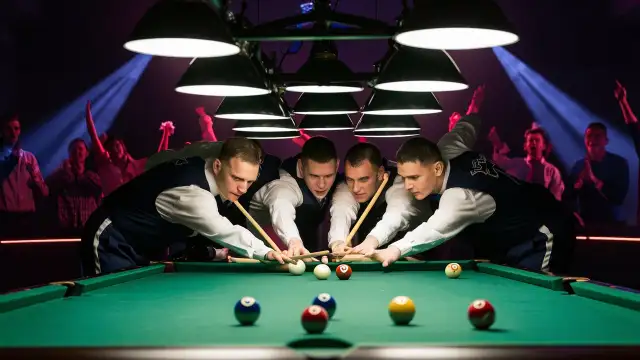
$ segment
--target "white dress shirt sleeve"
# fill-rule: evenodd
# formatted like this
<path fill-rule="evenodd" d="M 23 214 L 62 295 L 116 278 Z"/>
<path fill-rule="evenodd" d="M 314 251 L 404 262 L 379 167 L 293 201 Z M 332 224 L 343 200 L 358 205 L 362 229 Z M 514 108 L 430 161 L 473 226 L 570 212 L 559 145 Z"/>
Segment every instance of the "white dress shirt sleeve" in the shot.
<path fill-rule="evenodd" d="M 163 192 L 157 197 L 155 202 L 156 208 L 162 218 L 170 222 L 184 225 L 215 242 L 220 244 L 241 255 L 250 258 L 263 259 L 271 249 L 244 227 L 234 225 L 226 218 L 219 214 L 215 197 L 210 192 L 193 185 L 169 189 Z"/>
<path fill-rule="evenodd" d="M 459 188 L 452 188 L 444 191 L 439 203 L 439 207 L 427 221 L 406 234 L 404 238 L 392 244 L 400 250 L 402 256 L 408 256 L 426 251 L 439 245 L 450 239 L 472 224 L 483 222 L 494 213 L 496 206 L 495 200 L 488 194 L 467 189 Z"/>
<path fill-rule="evenodd" d="M 404 187 L 404 179 L 400 176 L 396 176 L 393 183 L 387 190 L 385 194 L 385 199 L 387 206 L 382 218 L 371 231 L 368 235 L 374 237 L 378 240 L 380 246 L 387 244 L 395 237 L 398 232 L 406 229 L 409 225 L 411 218 L 417 214 L 417 210 L 412 204 L 413 196 Z"/>
<path fill-rule="evenodd" d="M 269 212 L 273 228 L 281 240 L 287 245 L 293 239 L 301 239 L 298 228 L 295 223 L 296 215 L 296 208 L 303 204 L 303 195 L 301 190 L 295 179 L 289 175 L 281 172 L 280 178 L 270 182 L 264 186 L 260 197 L 263 203 L 262 207 L 267 209 Z"/>
<path fill-rule="evenodd" d="M 474 115 L 470 115 L 462 118 L 451 131 L 442 136 L 437 145 L 440 150 L 443 157 L 446 160 L 452 159 L 467 151 L 470 151 L 475 145 L 481 122 L 480 118 Z"/>
<path fill-rule="evenodd" d="M 357 219 L 357 215 L 360 205 L 351 192 L 346 183 L 340 183 L 337 186 L 333 196 L 330 211 L 330 228 L 328 236 L 329 249 L 335 241 L 345 241 L 350 231 L 352 225 Z"/>

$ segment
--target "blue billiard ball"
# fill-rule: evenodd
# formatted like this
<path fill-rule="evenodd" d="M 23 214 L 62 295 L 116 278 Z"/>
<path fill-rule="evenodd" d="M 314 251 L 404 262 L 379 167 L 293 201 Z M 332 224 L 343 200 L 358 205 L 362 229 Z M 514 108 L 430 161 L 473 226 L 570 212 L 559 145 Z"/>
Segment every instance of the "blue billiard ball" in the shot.
<path fill-rule="evenodd" d="M 252 297 L 244 297 L 235 304 L 234 313 L 237 320 L 241 325 L 251 325 L 255 323 L 259 317 L 260 313 L 260 306 L 258 302 Z"/>
<path fill-rule="evenodd" d="M 335 300 L 330 294 L 326 293 L 323 293 L 314 298 L 312 305 L 317 305 L 322 307 L 326 310 L 329 315 L 330 318 L 332 318 L 336 310 L 337 305 Z"/>

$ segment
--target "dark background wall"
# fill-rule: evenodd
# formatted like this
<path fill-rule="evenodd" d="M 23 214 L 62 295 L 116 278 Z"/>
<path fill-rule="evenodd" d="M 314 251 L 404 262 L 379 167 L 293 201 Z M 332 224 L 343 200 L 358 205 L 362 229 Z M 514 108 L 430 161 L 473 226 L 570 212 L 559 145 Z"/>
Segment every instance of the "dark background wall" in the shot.
<path fill-rule="evenodd" d="M 134 25 L 154 0 L 93 0 L 5 0 L 0 11 L 0 111 L 18 110 L 26 133 L 115 70 L 133 56 L 121 46 Z M 501 0 L 500 4 L 521 34 L 521 43 L 508 47 L 510 51 L 569 95 L 614 126 L 623 123 L 613 95 L 614 78 L 618 78 L 627 86 L 632 106 L 640 110 L 639 54 L 638 40 L 640 13 L 640 0 L 521 0 L 515 1 Z M 188 65 L 189 59 L 154 58 L 118 116 L 111 132 L 124 137 L 134 156 L 146 156 L 156 149 L 159 134 L 157 130 L 160 121 L 173 120 L 177 127 L 172 146 L 198 138 L 197 122 L 192 108 L 202 104 L 213 113 L 220 99 L 178 94 L 172 89 Z M 487 84 L 487 94 L 483 113 L 487 130 L 497 124 L 513 150 L 521 148 L 523 130 L 534 120 L 491 50 L 475 50 L 451 53 L 472 86 Z M 355 71 L 367 71 L 386 52 L 386 41 L 339 42 L 340 57 Z M 453 111 L 464 111 L 472 93 L 471 89 L 466 91 L 438 94 L 445 113 L 420 118 L 425 136 L 434 139 L 446 132 L 448 115 Z M 380 18 L 391 23 L 401 9 L 400 0 L 341 0 L 339 11 Z M 297 13 L 302 0 L 249 0 L 248 16 L 252 22 L 258 23 Z M 286 140 L 264 142 L 266 147 L 276 155 L 285 156 L 296 151 L 296 146 Z M 285 71 L 295 71 L 304 61 L 310 47 L 306 44 L 301 52 L 285 61 Z M 349 133 L 327 133 L 344 152 L 354 139 Z M 374 141 L 391 157 L 402 140 L 379 139 Z M 217 120 L 215 129 L 221 139 L 232 134 L 231 121 Z M 264 47 L 270 51 L 284 52 L 287 43 L 265 43 Z M 361 94 L 356 97 L 362 102 L 367 94 Z"/>

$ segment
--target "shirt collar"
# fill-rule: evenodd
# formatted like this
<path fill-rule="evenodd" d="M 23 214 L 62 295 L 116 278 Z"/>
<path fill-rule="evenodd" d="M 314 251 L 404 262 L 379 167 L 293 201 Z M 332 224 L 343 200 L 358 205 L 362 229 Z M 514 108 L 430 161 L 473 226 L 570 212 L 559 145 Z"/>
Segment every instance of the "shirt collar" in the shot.
<path fill-rule="evenodd" d="M 440 191 L 439 194 L 442 194 L 446 189 L 447 184 L 450 173 L 450 163 L 447 159 L 445 162 L 445 173 L 443 183 Z"/>
<path fill-rule="evenodd" d="M 214 196 L 219 194 L 218 193 L 218 188 L 215 180 L 215 176 L 213 172 L 213 163 L 215 159 L 207 159 L 205 163 L 205 174 L 210 190 L 210 191 Z M 224 202 L 225 199 L 220 195 Z"/>

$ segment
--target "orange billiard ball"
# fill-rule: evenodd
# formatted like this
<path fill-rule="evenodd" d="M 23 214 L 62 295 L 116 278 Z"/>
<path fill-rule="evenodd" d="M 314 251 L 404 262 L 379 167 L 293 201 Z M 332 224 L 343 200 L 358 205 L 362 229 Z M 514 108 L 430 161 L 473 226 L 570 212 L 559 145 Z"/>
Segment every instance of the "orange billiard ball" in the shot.
<path fill-rule="evenodd" d="M 352 270 L 350 266 L 345 264 L 340 264 L 336 269 L 336 273 L 337 277 L 341 280 L 348 280 L 352 274 Z"/>

